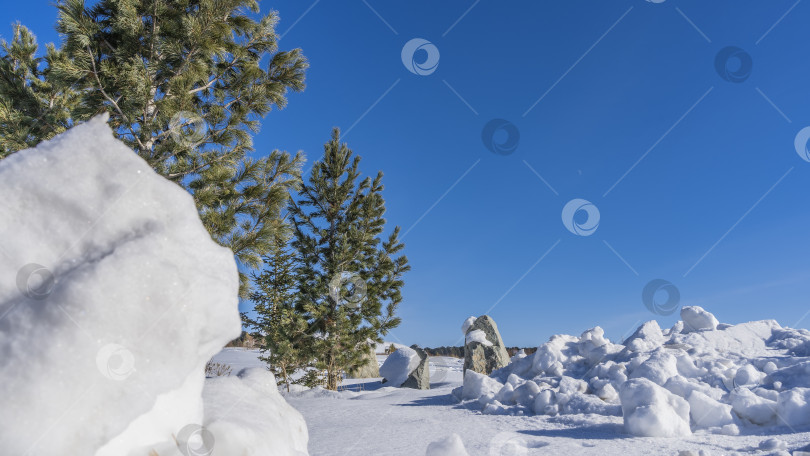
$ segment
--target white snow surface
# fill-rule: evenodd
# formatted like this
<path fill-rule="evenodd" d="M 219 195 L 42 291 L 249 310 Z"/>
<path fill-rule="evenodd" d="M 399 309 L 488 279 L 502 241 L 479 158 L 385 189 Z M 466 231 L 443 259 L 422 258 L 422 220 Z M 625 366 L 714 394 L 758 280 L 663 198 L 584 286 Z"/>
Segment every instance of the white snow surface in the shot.
<path fill-rule="evenodd" d="M 237 304 L 238 274 L 232 252 L 214 243 L 202 224 L 191 196 L 182 188 L 156 174 L 147 163 L 114 138 L 102 115 L 34 148 L 16 153 L 0 161 L 0 340 L 0 394 L 0 447 L 4 454 L 127 456 L 180 454 L 174 441 L 184 427 L 205 422 L 203 396 L 205 362 L 241 331 Z M 253 404 L 264 404 L 266 413 L 279 415 L 274 420 L 294 422 L 295 414 L 283 408 L 281 396 L 267 396 L 270 381 L 246 377 L 240 387 L 226 381 L 206 386 L 206 397 L 218 404 L 233 406 L 245 390 L 258 391 L 263 380 L 264 400 L 246 395 Z M 220 417 L 206 400 L 205 411 L 214 429 L 225 429 L 232 416 Z M 277 454 L 295 454 L 281 445 Z M 301 448 L 301 438 L 287 446 Z M 277 437 L 277 430 L 265 433 Z"/>
<path fill-rule="evenodd" d="M 769 427 L 749 426 L 735 429 L 733 425 L 715 429 L 696 429 L 692 434 L 674 438 L 633 437 L 624 429 L 621 405 L 615 405 L 613 414 L 561 413 L 550 415 L 515 412 L 511 414 L 481 414 L 481 404 L 474 400 L 458 401 L 450 391 L 462 385 L 463 360 L 449 357 L 430 357 L 431 390 L 388 387 L 377 379 L 345 379 L 340 392 L 330 392 L 320 388 L 283 394 L 288 403 L 301 412 L 309 430 L 309 451 L 312 456 L 353 455 L 386 455 L 399 456 L 457 454 L 460 448 L 452 435 L 457 433 L 468 455 L 584 455 L 588 456 L 711 455 L 798 455 L 797 450 L 810 451 L 810 426 L 791 428 L 784 426 Z M 236 356 L 231 352 L 243 349 L 225 349 L 215 360 L 233 359 L 243 364 L 252 351 L 245 350 L 244 356 Z M 566 380 L 568 395 L 582 387 L 578 382 Z M 770 445 L 787 448 L 787 453 L 761 452 Z M 500 385 L 499 380 L 478 374 Z M 557 393 L 549 388 L 542 393 Z M 386 356 L 378 356 L 378 361 L 384 361 Z"/>
<path fill-rule="evenodd" d="M 686 436 L 697 430 L 733 435 L 740 434 L 740 427 L 754 431 L 784 426 L 794 429 L 810 426 L 810 362 L 806 348 L 810 339 L 810 330 L 782 328 L 776 321 L 761 321 L 732 325 L 720 325 L 712 314 L 700 307 L 685 307 L 681 314 L 686 320 L 664 333 L 654 321 L 644 323 L 622 344 L 614 344 L 604 338 L 602 329 L 598 327 L 586 331 L 579 337 L 563 335 L 554 336 L 531 356 L 513 358 L 511 363 L 486 378 L 469 374 L 463 387 L 454 393 L 470 407 L 479 409 L 485 414 L 526 414 L 549 415 L 592 414 L 623 417 L 624 431 L 635 436 L 658 437 Z"/>
<path fill-rule="evenodd" d="M 380 368 L 380 375 L 387 380 L 386 386 L 390 386 L 397 387 L 402 385 L 407 379 L 410 374 L 419 366 L 421 359 L 416 351 L 408 347 L 401 347 L 387 357 L 386 361 Z"/>

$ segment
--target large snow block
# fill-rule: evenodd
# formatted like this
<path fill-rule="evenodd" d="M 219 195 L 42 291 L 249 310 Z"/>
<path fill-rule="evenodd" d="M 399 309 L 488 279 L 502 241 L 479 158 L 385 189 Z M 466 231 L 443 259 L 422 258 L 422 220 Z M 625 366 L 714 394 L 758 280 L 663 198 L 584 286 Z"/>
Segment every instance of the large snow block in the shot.
<path fill-rule="evenodd" d="M 646 437 L 676 437 L 690 435 L 690 407 L 686 400 L 669 392 L 646 378 L 628 380 L 623 386 L 619 394 L 621 402 L 625 430 L 631 435 Z"/>
<path fill-rule="evenodd" d="M 238 275 L 232 252 L 216 244 L 203 226 L 192 198 L 186 190 L 156 174 L 148 164 L 115 138 L 102 115 L 32 149 L 20 151 L 0 161 L 0 363 L 0 446 L 5 454 L 66 455 L 124 455 L 160 441 L 170 441 L 186 425 L 202 422 L 204 365 L 226 343 L 240 334 L 240 321 L 237 306 Z"/>

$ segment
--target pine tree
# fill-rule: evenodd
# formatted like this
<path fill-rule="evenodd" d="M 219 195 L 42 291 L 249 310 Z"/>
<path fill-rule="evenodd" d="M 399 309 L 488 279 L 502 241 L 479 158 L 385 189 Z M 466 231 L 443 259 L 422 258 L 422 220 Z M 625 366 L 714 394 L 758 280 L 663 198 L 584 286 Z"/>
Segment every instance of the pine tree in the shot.
<path fill-rule="evenodd" d="M 302 338 L 306 336 L 308 325 L 305 316 L 295 308 L 297 287 L 296 279 L 294 275 L 296 265 L 294 252 L 289 249 L 287 238 L 281 236 L 276 238 L 264 260 L 266 267 L 260 274 L 252 274 L 256 288 L 250 298 L 254 302 L 255 320 L 243 315 L 243 318 L 254 331 L 253 335 L 260 341 L 263 354 L 260 359 L 266 362 L 281 384 L 285 384 L 289 393 L 292 374 L 297 370 L 310 366 L 311 354 L 306 351 L 306 345 L 301 343 Z"/>
<path fill-rule="evenodd" d="M 76 106 L 78 99 L 78 93 L 70 88 L 53 82 L 50 76 L 50 69 L 56 61 L 64 58 L 64 54 L 56 49 L 53 45 L 48 45 L 45 57 L 36 57 L 38 46 L 35 36 L 25 27 L 15 23 L 12 42 L 1 41 L 2 53 L 0 57 L 0 158 L 20 149 L 32 147 L 42 140 L 63 132 L 72 125 L 71 112 Z"/>
<path fill-rule="evenodd" d="M 385 240 L 382 236 L 385 227 L 382 173 L 360 180 L 360 156 L 355 156 L 345 143 L 339 142 L 339 131 L 335 129 L 329 142 L 324 145 L 324 159 L 315 163 L 308 182 L 303 182 L 297 199 L 290 202 L 290 212 L 295 234 L 293 245 L 299 254 L 298 281 L 298 307 L 308 318 L 311 337 L 306 339 L 317 356 L 316 367 L 325 371 L 327 389 L 337 390 L 344 371 L 361 366 L 369 340 L 380 342 L 382 336 L 401 322 L 394 312 L 401 301 L 402 275 L 410 269 L 406 256 L 397 254 L 405 247 L 398 239 L 400 228 L 396 227 Z"/>
<path fill-rule="evenodd" d="M 216 241 L 232 249 L 241 266 L 255 269 L 281 228 L 278 215 L 287 201 L 287 193 L 299 178 L 303 156 L 276 152 L 255 161 L 247 160 L 246 154 L 253 151 L 252 136 L 259 130 L 259 121 L 274 107 L 283 108 L 288 90 L 302 91 L 307 63 L 299 50 L 279 51 L 275 26 L 278 18 L 274 12 L 254 20 L 253 15 L 259 11 L 256 0 L 102 0 L 86 6 L 83 0 L 59 0 L 57 29 L 63 41 L 60 49 L 49 48 L 44 62 L 34 58 L 38 49 L 31 33 L 20 27 L 0 58 L 0 154 L 5 155 L 48 138 L 103 111 L 110 114 L 110 124 L 119 138 L 132 148 L 159 173 L 187 188 L 194 196 L 204 222 Z M 242 275 L 241 297 L 248 294 L 248 276 Z"/>

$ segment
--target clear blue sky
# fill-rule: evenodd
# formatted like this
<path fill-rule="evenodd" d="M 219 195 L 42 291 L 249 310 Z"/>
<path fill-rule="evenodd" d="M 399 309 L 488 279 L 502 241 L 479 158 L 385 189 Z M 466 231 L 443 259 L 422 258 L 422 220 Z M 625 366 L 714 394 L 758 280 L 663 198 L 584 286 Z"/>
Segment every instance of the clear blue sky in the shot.
<path fill-rule="evenodd" d="M 655 318 L 666 328 L 678 317 L 652 314 L 642 302 L 642 289 L 652 279 L 665 279 L 679 289 L 681 305 L 702 305 L 725 323 L 772 318 L 787 326 L 808 327 L 810 306 L 810 165 L 794 150 L 794 137 L 810 123 L 810 4 L 792 0 L 756 1 L 543 1 L 498 2 L 491 0 L 385 2 L 288 0 L 262 3 L 262 9 L 280 11 L 281 49 L 300 47 L 311 62 L 305 93 L 290 95 L 288 108 L 268 115 L 256 143 L 258 153 L 278 149 L 305 151 L 310 159 L 318 158 L 333 126 L 341 127 L 351 148 L 363 157 L 361 167 L 368 175 L 383 169 L 389 223 L 402 225 L 411 265 L 399 314 L 404 322 L 387 339 L 430 346 L 458 344 L 464 318 L 488 312 L 497 322 L 507 345 L 536 346 L 555 333 L 577 333 L 600 324 L 612 339 L 620 339 L 642 321 Z M 10 24 L 18 19 L 36 31 L 42 43 L 54 40 L 55 9 L 45 0 L 5 4 L 3 37 L 9 37 Z M 588 237 L 568 231 L 560 216 L 567 201 L 578 198 L 590 201 L 600 213 L 599 227 Z M 413 38 L 428 40 L 439 50 L 439 64 L 430 75 L 413 74 L 400 58 L 403 46 Z M 517 149 L 505 156 L 489 152 L 481 138 L 485 124 L 496 118 L 508 120 L 520 133 Z M 743 50 L 723 67 L 744 82 L 724 80 L 715 68 L 716 54 L 729 45 Z M 509 133 L 500 128 L 494 142 L 505 142 Z M 424 50 L 416 52 L 417 64 L 427 58 Z M 584 223 L 585 213 L 579 210 L 574 221 Z"/>

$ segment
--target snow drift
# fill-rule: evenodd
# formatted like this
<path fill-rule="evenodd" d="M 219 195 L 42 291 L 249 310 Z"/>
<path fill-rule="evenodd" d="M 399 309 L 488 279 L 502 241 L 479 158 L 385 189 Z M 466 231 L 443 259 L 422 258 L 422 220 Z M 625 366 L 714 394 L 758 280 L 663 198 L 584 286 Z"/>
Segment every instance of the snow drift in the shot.
<path fill-rule="evenodd" d="M 237 304 L 238 274 L 232 252 L 214 243 L 200 221 L 192 197 L 180 187 L 154 173 L 147 163 L 113 137 L 102 115 L 32 149 L 24 150 L 0 161 L 0 311 L 0 394 L 4 399 L 0 414 L 0 446 L 7 454 L 141 455 L 168 441 L 177 455 L 175 441 L 186 426 L 203 423 L 204 363 L 241 332 Z"/>
<path fill-rule="evenodd" d="M 495 371 L 488 377 L 468 372 L 464 379 L 464 386 L 453 392 L 457 397 L 487 414 L 593 414 L 624 417 L 625 432 L 640 436 L 673 437 L 687 435 L 698 428 L 729 435 L 739 434 L 740 427 L 785 426 L 795 428 L 810 425 L 810 330 L 784 328 L 770 320 L 731 325 L 720 324 L 712 314 L 699 307 L 683 307 L 680 322 L 663 332 L 655 321 L 646 322 L 621 344 L 614 344 L 605 338 L 603 330 L 598 327 L 586 331 L 580 336 L 554 335 L 532 355 L 517 354 L 506 367 Z"/>

